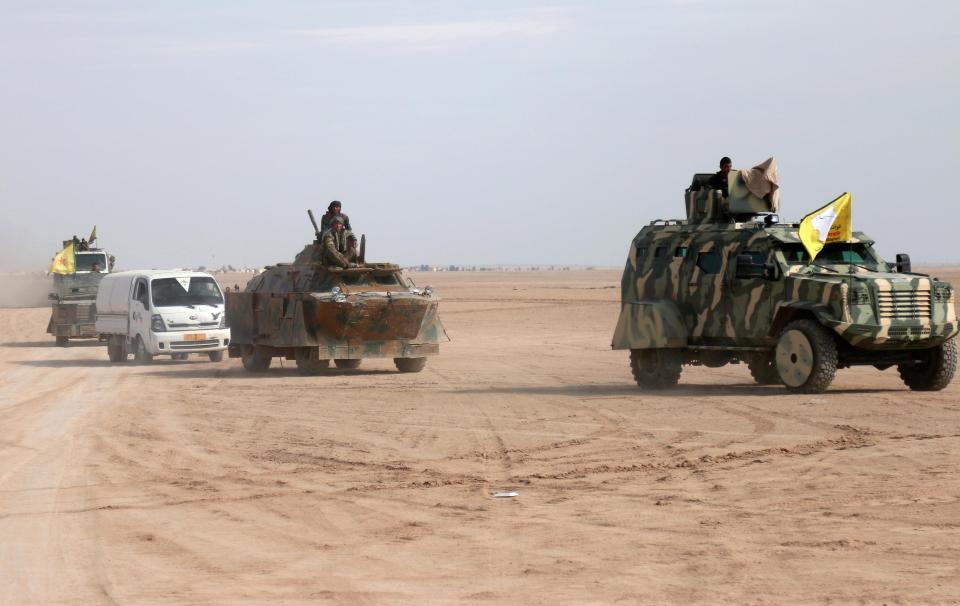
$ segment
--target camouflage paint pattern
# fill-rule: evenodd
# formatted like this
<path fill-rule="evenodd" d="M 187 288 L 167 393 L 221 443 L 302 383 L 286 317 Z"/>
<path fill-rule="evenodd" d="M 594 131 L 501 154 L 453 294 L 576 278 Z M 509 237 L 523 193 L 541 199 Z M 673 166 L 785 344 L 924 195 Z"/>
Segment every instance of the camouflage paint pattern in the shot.
<path fill-rule="evenodd" d="M 250 281 L 244 292 L 226 292 L 226 312 L 231 331 L 230 356 L 240 356 L 240 346 L 251 345 L 273 348 L 275 355 L 292 356 L 297 348 L 319 348 L 319 359 L 352 359 L 372 357 L 404 358 L 429 356 L 439 353 L 439 342 L 447 337 L 438 315 L 439 297 L 406 284 L 399 267 L 393 264 L 369 263 L 362 267 L 349 269 L 325 266 L 315 261 L 319 256 L 315 243 L 306 247 L 297 256 L 294 263 L 271 266 Z"/>
<path fill-rule="evenodd" d="M 921 274 L 891 273 L 883 262 L 875 272 L 856 265 L 837 264 L 824 267 L 790 263 L 780 247 L 800 243 L 797 224 L 766 224 L 761 221 L 718 220 L 716 192 L 687 192 L 686 201 L 688 221 L 655 221 L 641 230 L 631 243 L 621 283 L 621 313 L 611 342 L 614 349 L 715 346 L 767 349 L 774 346 L 783 326 L 798 317 L 813 317 L 857 350 L 891 350 L 931 348 L 958 334 L 954 289 L 948 284 Z M 737 256 L 749 251 L 757 263 L 772 263 L 776 269 L 776 279 L 736 277 Z M 854 232 L 853 242 L 871 248 L 872 240 L 861 232 Z"/>

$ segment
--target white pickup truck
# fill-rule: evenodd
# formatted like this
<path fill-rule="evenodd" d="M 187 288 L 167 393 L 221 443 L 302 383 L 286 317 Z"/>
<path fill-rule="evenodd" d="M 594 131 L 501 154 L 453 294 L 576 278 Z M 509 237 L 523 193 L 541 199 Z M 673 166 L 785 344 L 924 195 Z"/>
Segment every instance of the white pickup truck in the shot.
<path fill-rule="evenodd" d="M 134 270 L 105 275 L 101 281 L 97 294 L 96 332 L 107 342 L 109 359 L 115 363 L 125 362 L 131 352 L 138 361 L 147 362 L 157 355 L 169 355 L 174 359 L 186 359 L 189 353 L 205 353 L 212 362 L 221 361 L 230 341 L 230 331 L 226 323 L 223 294 L 216 280 L 210 274 L 181 270 Z"/>

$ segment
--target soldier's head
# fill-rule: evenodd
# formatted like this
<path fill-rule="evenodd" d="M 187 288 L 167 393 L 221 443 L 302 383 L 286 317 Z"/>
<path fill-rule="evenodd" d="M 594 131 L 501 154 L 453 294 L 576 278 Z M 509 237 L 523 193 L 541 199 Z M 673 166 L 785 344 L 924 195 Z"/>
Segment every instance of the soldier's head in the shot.
<path fill-rule="evenodd" d="M 100 273 L 101 269 L 99 263 L 94 262 L 92 266 L 91 271 L 94 273 Z"/>
<path fill-rule="evenodd" d="M 328 212 L 334 214 L 340 214 L 342 205 L 340 201 L 335 201 L 331 202 L 328 206 Z"/>
<path fill-rule="evenodd" d="M 344 227 L 344 223 L 342 218 L 338 215 L 331 220 L 331 227 L 335 232 L 339 233 L 343 231 Z"/>
<path fill-rule="evenodd" d="M 725 174 L 730 172 L 732 165 L 732 161 L 729 157 L 722 157 L 719 164 L 721 172 Z"/>

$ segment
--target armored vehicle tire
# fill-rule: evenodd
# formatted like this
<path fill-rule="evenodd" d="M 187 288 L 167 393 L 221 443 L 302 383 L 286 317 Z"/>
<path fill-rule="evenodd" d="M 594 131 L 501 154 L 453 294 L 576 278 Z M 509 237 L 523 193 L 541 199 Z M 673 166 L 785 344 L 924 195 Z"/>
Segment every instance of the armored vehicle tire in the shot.
<path fill-rule="evenodd" d="M 683 356 L 680 349 L 636 349 L 631 351 L 630 358 L 630 364 L 633 376 L 639 386 L 648 389 L 662 389 L 676 386 L 682 371 Z"/>
<path fill-rule="evenodd" d="M 127 354 L 125 350 L 124 343 L 122 338 L 118 339 L 111 337 L 108 341 L 107 349 L 110 362 L 115 363 L 123 363 L 127 361 Z"/>
<path fill-rule="evenodd" d="M 902 380 L 911 390 L 922 391 L 938 391 L 947 387 L 954 377 L 957 367 L 958 351 L 956 338 L 947 341 L 937 347 L 925 351 L 927 358 L 926 362 L 922 364 L 906 365 L 899 365 L 898 370 Z"/>
<path fill-rule="evenodd" d="M 241 348 L 241 360 L 245 369 L 250 372 L 262 372 L 268 369 L 272 361 L 272 356 L 270 351 L 261 346 L 246 345 Z"/>
<path fill-rule="evenodd" d="M 753 378 L 759 385 L 775 385 L 782 384 L 775 362 L 775 357 L 770 354 L 764 354 L 751 359 L 748 363 L 748 367 Z"/>
<path fill-rule="evenodd" d="M 328 369 L 330 363 L 329 359 L 318 359 L 316 348 L 301 348 L 296 350 L 295 355 L 295 360 L 299 373 L 303 375 L 314 375 Z"/>
<path fill-rule="evenodd" d="M 822 393 L 828 388 L 836 373 L 838 360 L 836 343 L 832 334 L 814 320 L 802 319 L 790 323 L 781 332 L 775 351 L 776 366 L 779 376 L 789 391 L 797 393 Z"/>
<path fill-rule="evenodd" d="M 148 363 L 153 360 L 153 356 L 149 353 L 147 351 L 143 342 L 142 338 L 138 335 L 135 340 L 134 345 L 134 359 L 139 362 L 144 363 Z"/>
<path fill-rule="evenodd" d="M 356 369 L 360 367 L 362 360 L 360 359 L 336 359 L 334 361 L 337 368 L 344 369 Z"/>
<path fill-rule="evenodd" d="M 223 351 L 217 351 L 213 352 L 209 352 L 208 355 L 209 361 L 214 362 L 221 362 L 224 357 Z"/>
<path fill-rule="evenodd" d="M 65 336 L 57 336 L 55 340 L 56 340 L 56 345 L 60 347 L 67 347 L 69 344 L 69 337 Z"/>
<path fill-rule="evenodd" d="M 426 365 L 427 358 L 394 358 L 395 365 L 398 371 L 405 373 L 414 373 L 422 371 Z"/>

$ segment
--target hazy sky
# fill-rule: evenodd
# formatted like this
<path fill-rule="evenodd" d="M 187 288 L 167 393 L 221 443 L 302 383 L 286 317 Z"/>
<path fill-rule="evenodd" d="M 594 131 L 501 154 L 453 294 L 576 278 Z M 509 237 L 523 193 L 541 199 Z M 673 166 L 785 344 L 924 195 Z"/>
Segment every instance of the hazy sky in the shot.
<path fill-rule="evenodd" d="M 63 238 L 97 229 L 123 267 L 258 265 L 290 260 L 313 235 L 304 211 L 340 198 L 356 229 L 368 236 L 368 259 L 404 263 L 534 263 L 621 265 L 635 231 L 652 219 L 683 216 L 682 191 L 695 171 L 712 171 L 723 154 L 744 169 L 774 154 L 780 163 L 783 217 L 795 219 L 847 190 L 854 194 L 854 226 L 876 237 L 885 256 L 908 251 L 916 261 L 957 261 L 960 175 L 960 2 L 729 1 L 289 1 L 0 1 L 0 209 L 5 235 L 0 270 L 44 269 Z"/>

